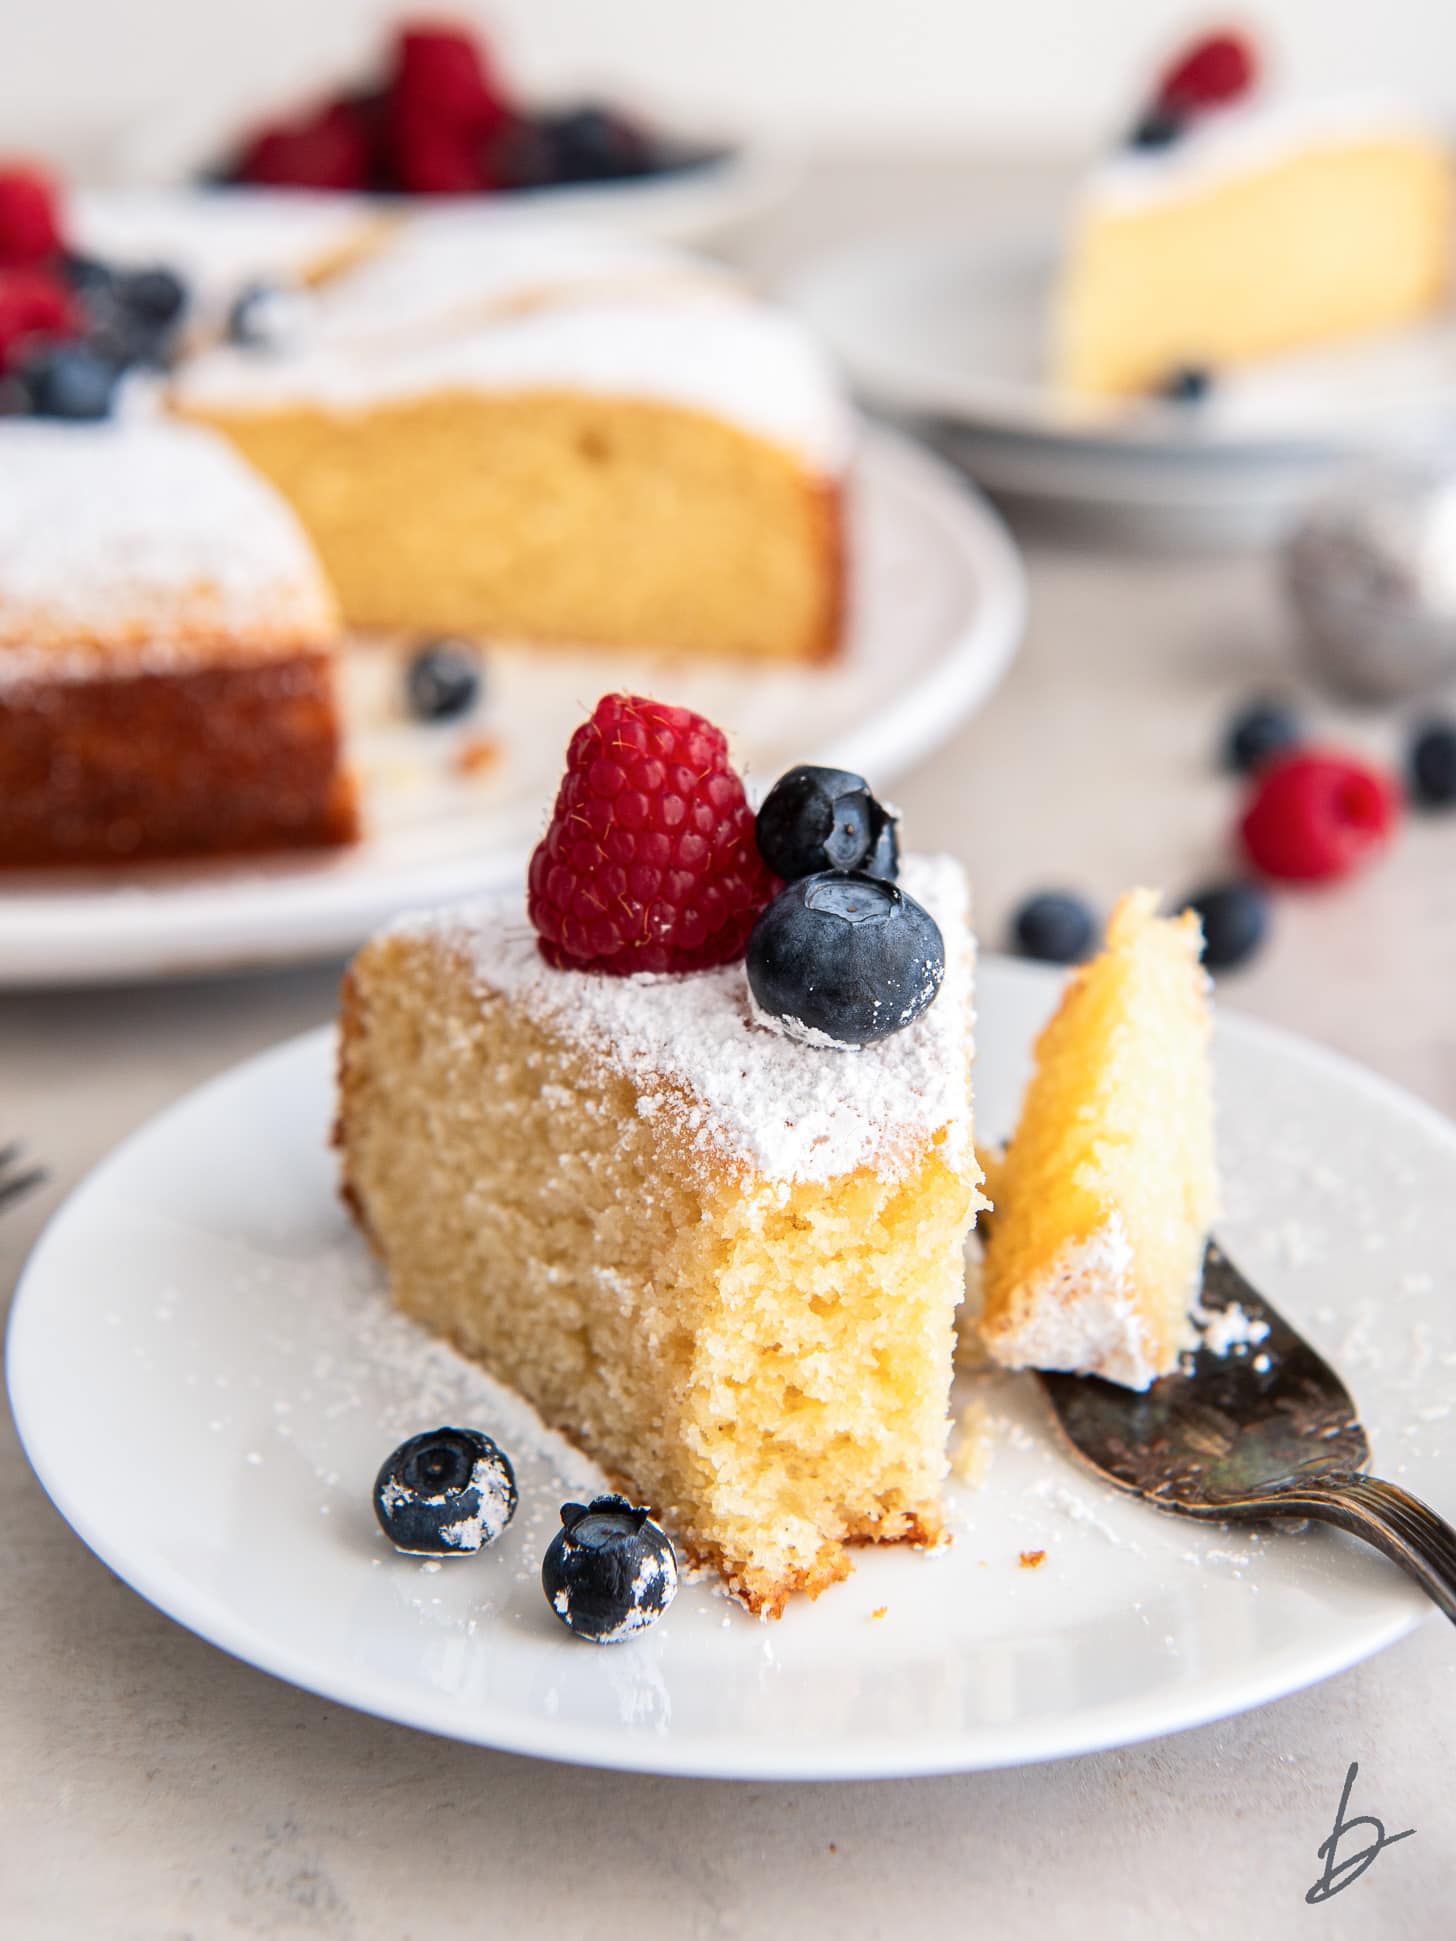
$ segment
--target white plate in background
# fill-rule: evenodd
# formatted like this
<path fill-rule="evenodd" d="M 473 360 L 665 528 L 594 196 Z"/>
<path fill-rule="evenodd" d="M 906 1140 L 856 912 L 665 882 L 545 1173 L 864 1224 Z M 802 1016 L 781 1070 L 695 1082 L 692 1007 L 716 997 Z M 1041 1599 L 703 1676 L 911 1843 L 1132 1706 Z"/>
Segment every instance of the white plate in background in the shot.
<path fill-rule="evenodd" d="M 1376 440 L 1429 429 L 1432 417 L 1456 412 L 1456 324 L 1449 318 L 1379 338 L 1298 354 L 1216 377 L 1211 394 L 1197 406 L 1072 400 L 1048 382 L 1046 357 L 1060 239 L 1045 221 L 1003 230 L 990 226 L 927 230 L 863 241 L 827 253 L 790 278 L 782 294 L 827 341 L 863 397 L 879 408 L 934 425 L 947 447 L 985 485 L 1016 494 L 1116 509 L 1147 519 L 1271 531 L 1292 514 L 1334 463 Z"/>
<path fill-rule="evenodd" d="M 57 1506 L 93 1550 L 141 1594 L 200 1635 L 278 1677 L 368 1712 L 455 1738 L 566 1761 L 680 1775 L 774 1779 L 863 1778 L 979 1769 L 1058 1757 L 1154 1737 L 1263 1704 L 1351 1665 L 1411 1630 L 1429 1606 L 1384 1558 L 1326 1529 L 1264 1534 L 1185 1523 L 1101 1486 L 1062 1452 L 1032 1376 L 961 1377 L 956 1403 L 983 1402 L 990 1424 L 990 1465 L 980 1488 L 948 1487 L 953 1544 L 934 1553 L 865 1549 L 849 1581 L 762 1624 L 702 1584 L 688 1585 L 658 1628 L 620 1648 L 590 1648 L 562 1632 L 541 1595 L 538 1567 L 563 1499 L 593 1485 L 591 1466 L 529 1420 L 521 1402 L 389 1310 L 382 1277 L 340 1206 L 331 1152 L 332 1033 L 287 1043 L 192 1094 L 126 1142 L 70 1197 L 39 1242 L 14 1300 L 7 1347 L 9 1394 L 25 1448 Z M 1225 1015 L 1215 1037 L 1225 1209 L 1219 1230 L 1233 1257 L 1348 1378 L 1370 1430 L 1377 1469 L 1448 1510 L 1456 1503 L 1456 1128 L 1406 1094 L 1310 1043 Z M 405 1435 L 450 1420 L 494 1430 L 516 1463 L 522 1510 L 495 1549 L 433 1569 L 393 1554 L 375 1528 L 369 1490 L 381 1459 Z M 992 960 L 982 968 L 978 1027 L 978 1121 L 992 1137 L 1011 1129 L 1034 1037 L 1059 989 L 1054 973 Z"/>
<path fill-rule="evenodd" d="M 100 983 L 287 963 L 346 952 L 397 911 L 467 894 L 519 877 L 544 824 L 571 731 L 603 692 L 621 687 L 694 706 L 726 729 L 739 764 L 762 786 L 797 761 L 817 760 L 862 771 L 882 788 L 940 743 L 994 690 L 1020 643 L 1026 590 L 1019 556 L 996 515 L 945 465 L 892 433 L 869 431 L 849 483 L 849 632 L 844 655 L 825 668 L 757 668 L 745 662 L 686 661 L 594 651 L 490 650 L 485 661 L 486 697 L 480 717 L 463 728 L 432 728 L 405 721 L 379 692 L 387 664 L 370 648 L 349 657 L 355 754 L 364 779 L 369 832 L 355 848 L 312 856 L 62 872 L 0 871 L 0 986 Z M 498 757 L 468 778 L 456 772 L 453 754 L 469 736 L 487 739 Z"/>

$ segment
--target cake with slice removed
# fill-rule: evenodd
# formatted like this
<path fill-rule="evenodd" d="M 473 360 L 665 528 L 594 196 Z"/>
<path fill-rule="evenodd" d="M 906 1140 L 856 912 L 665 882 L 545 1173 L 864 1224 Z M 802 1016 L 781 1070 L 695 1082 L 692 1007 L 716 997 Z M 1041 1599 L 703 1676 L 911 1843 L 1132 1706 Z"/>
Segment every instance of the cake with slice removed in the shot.
<path fill-rule="evenodd" d="M 628 974 L 571 966 L 570 948 L 610 940 L 603 929 L 562 932 L 549 961 L 518 896 L 401 920 L 361 951 L 347 978 L 342 1019 L 338 1135 L 346 1194 L 405 1311 L 485 1363 L 591 1454 L 754 1612 L 777 1615 L 795 1590 L 815 1594 L 849 1571 L 848 1545 L 865 1541 L 928 1544 L 939 1538 L 956 1308 L 962 1293 L 962 1241 L 979 1201 L 971 1122 L 972 947 L 962 872 L 948 860 L 908 859 L 897 891 L 920 902 L 944 939 L 944 979 L 914 1021 L 853 1052 L 805 1042 L 765 1025 L 749 991 L 736 916 L 706 941 L 687 918 L 688 954 L 705 968 Z M 570 802 L 572 842 L 631 854 L 629 823 L 652 834 L 659 736 L 696 723 L 686 712 L 610 696 L 572 744 L 575 769 L 603 786 Z M 678 825 L 703 856 L 735 846 L 742 785 L 719 767 Z M 626 788 L 601 770 L 634 730 L 647 736 Z M 571 895 L 572 856 L 563 850 L 549 893 Z M 695 826 L 705 804 L 723 817 L 723 840 Z M 624 860 L 620 890 L 652 865 Z M 598 808 L 630 801 L 617 825 Z M 703 878 L 692 902 L 714 906 Z"/>
<path fill-rule="evenodd" d="M 308 544 L 288 508 L 224 443 L 201 431 L 143 420 L 81 425 L 0 419 L 0 866 L 83 863 L 331 846 L 351 840 L 357 823 L 354 787 L 343 764 L 335 685 L 336 609 Z"/>
<path fill-rule="evenodd" d="M 1071 1370 L 1141 1389 L 1170 1370 L 1193 1337 L 1190 1320 L 1216 1197 L 1207 976 L 1200 964 L 1201 934 L 1196 916 L 1159 917 L 1155 893 L 1137 889 L 1116 905 L 1102 954 L 1073 973 L 1059 1007 L 1037 1043 L 1034 1067 L 1015 1134 L 992 1179 L 993 1215 L 986 1228 L 979 1334 L 990 1355 L 1005 1366 Z"/>

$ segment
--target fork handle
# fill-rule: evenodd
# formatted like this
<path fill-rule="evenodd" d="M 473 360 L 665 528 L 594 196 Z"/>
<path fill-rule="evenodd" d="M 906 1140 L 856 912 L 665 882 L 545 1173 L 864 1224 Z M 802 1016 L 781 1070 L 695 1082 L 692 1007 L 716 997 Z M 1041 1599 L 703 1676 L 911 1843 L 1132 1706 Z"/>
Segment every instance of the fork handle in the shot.
<path fill-rule="evenodd" d="M 1305 1479 L 1258 1499 L 1260 1514 L 1282 1517 L 1305 1517 L 1331 1524 L 1371 1544 L 1413 1576 L 1447 1618 L 1456 1623 L 1456 1529 L 1433 1510 L 1399 1486 L 1353 1471 L 1335 1471 Z"/>

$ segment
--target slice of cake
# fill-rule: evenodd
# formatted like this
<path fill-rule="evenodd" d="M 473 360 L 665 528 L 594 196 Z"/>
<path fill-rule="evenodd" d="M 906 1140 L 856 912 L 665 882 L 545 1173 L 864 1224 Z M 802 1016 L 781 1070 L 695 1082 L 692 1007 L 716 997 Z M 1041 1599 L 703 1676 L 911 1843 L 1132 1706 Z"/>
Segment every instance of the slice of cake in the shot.
<path fill-rule="evenodd" d="M 1014 1137 L 994 1171 L 993 1212 L 985 1236 L 980 1336 L 993 1358 L 1006 1365 L 1090 1373 L 1139 1389 L 1173 1368 L 1190 1335 L 1189 1313 L 1197 1294 L 1216 1193 L 1209 1043 L 1210 1014 L 1197 917 L 1159 918 L 1155 893 L 1139 889 L 1124 897 L 1113 913 L 1103 954 L 1073 973 L 1058 1010 L 1038 1041 L 1033 1072 Z"/>
<path fill-rule="evenodd" d="M 1444 305 L 1450 283 L 1453 209 L 1451 157 L 1447 141 L 1406 109 L 1374 99 L 1332 100 L 1301 106 L 1257 99 L 1248 76 L 1231 97 L 1198 98 L 1198 70 L 1218 81 L 1217 40 L 1174 67 L 1129 144 L 1094 170 L 1079 199 L 1056 303 L 1053 375 L 1070 392 L 1107 396 L 1158 393 L 1183 369 L 1219 369 L 1418 321 Z"/>
<path fill-rule="evenodd" d="M 339 844 L 355 833 L 354 789 L 341 766 L 332 659 L 337 627 L 333 603 L 305 538 L 287 507 L 222 442 L 200 431 L 147 422 L 84 426 L 0 420 L 0 865 L 72 863 Z"/>
<path fill-rule="evenodd" d="M 347 977 L 342 1020 L 338 1132 L 346 1193 L 405 1310 L 487 1364 L 588 1451 L 754 1611 L 778 1615 L 792 1591 L 816 1593 L 849 1571 L 846 1546 L 861 1541 L 932 1543 L 940 1533 L 955 1312 L 962 1291 L 962 1242 L 978 1201 L 970 1099 L 972 957 L 963 876 L 950 861 L 910 859 L 892 896 L 915 897 L 944 937 L 944 981 L 914 1021 L 858 1051 L 831 1050 L 769 1029 L 750 996 L 738 933 L 733 960 L 682 974 L 615 974 L 549 965 L 519 899 L 490 901 L 398 923 L 362 950 Z"/>
<path fill-rule="evenodd" d="M 823 360 L 801 326 L 694 264 L 635 246 L 501 240 L 494 249 L 446 224 L 419 237 L 404 236 L 323 291 L 310 323 L 293 342 L 264 351 L 220 346 L 183 370 L 175 392 L 179 411 L 223 431 L 293 504 L 320 553 L 350 623 L 367 628 L 466 633 L 505 639 L 791 660 L 824 658 L 839 645 L 844 604 L 842 484 L 851 449 L 851 414 Z"/>

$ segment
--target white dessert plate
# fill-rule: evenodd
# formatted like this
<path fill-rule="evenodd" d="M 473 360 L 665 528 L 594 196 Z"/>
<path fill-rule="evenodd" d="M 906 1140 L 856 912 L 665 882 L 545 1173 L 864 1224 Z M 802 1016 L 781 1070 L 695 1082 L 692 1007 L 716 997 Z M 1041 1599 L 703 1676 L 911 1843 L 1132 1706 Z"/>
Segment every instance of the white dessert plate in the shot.
<path fill-rule="evenodd" d="M 1082 403 L 1059 394 L 1046 379 L 1046 346 L 1061 243 L 1056 224 L 1031 220 L 1013 228 L 932 229 L 862 241 L 826 254 L 799 271 L 783 292 L 834 349 L 863 395 L 878 407 L 936 422 L 981 482 L 1008 492 L 1119 507 L 1153 519 L 1164 509 L 1186 524 L 1244 515 L 1246 525 L 1291 509 L 1334 461 L 1363 445 L 1456 409 L 1456 322 L 1450 319 L 1361 343 L 1277 359 L 1248 371 L 1220 375 L 1209 397 L 1198 405 Z"/>
<path fill-rule="evenodd" d="M 925 1774 L 1030 1762 L 1151 1738 L 1256 1706 L 1348 1667 L 1412 1629 L 1427 1605 L 1381 1557 L 1325 1529 L 1262 1536 L 1181 1522 L 1102 1487 L 1061 1452 L 1032 1376 L 962 1376 L 956 1406 L 981 1405 L 983 1481 L 948 1486 L 953 1543 L 933 1553 L 864 1550 L 850 1580 L 772 1624 L 755 1621 L 704 1583 L 689 1584 L 656 1629 L 621 1647 L 591 1648 L 561 1631 L 541 1592 L 538 1567 L 561 1501 L 593 1486 L 592 1468 L 480 1372 L 390 1313 L 382 1278 L 340 1207 L 330 1151 L 332 1035 L 326 1030 L 281 1046 L 194 1093 L 130 1139 L 73 1194 L 40 1241 L 15 1295 L 7 1376 L 20 1436 L 47 1490 L 83 1539 L 140 1594 L 219 1647 L 297 1685 L 366 1711 L 448 1736 L 565 1761 L 684 1775 L 797 1779 Z M 1219 1230 L 1234 1257 L 1349 1379 L 1371 1431 L 1377 1468 L 1450 1511 L 1456 1495 L 1456 1129 L 1405 1094 L 1318 1047 L 1227 1015 L 1216 1040 L 1226 1209 Z M 395 1555 L 375 1529 L 369 1491 L 380 1460 L 408 1432 L 460 1420 L 495 1432 L 515 1460 L 523 1499 L 517 1519 L 491 1552 L 433 1568 Z M 983 969 L 977 1115 L 993 1136 L 1012 1125 L 1032 1040 L 1058 989 L 1052 973 L 993 961 Z"/>
<path fill-rule="evenodd" d="M 802 165 L 792 148 L 768 142 L 726 144 L 694 166 L 622 181 L 562 186 L 476 197 L 441 196 L 371 197 L 337 192 L 208 185 L 200 178 L 230 147 L 210 103 L 194 111 L 156 110 L 113 141 L 104 177 L 120 187 L 86 192 L 91 208 L 149 197 L 169 218 L 156 245 L 166 261 L 172 220 L 192 214 L 218 221 L 256 222 L 306 206 L 340 219 L 379 214 L 443 213 L 478 225 L 484 237 L 496 221 L 525 218 L 597 223 L 659 242 L 699 244 L 775 208 L 793 188 Z"/>
<path fill-rule="evenodd" d="M 852 539 L 847 651 L 829 667 L 782 669 L 587 652 L 492 649 L 486 654 L 484 707 L 461 726 L 421 727 L 402 715 L 400 660 L 383 648 L 353 652 L 347 669 L 353 753 L 364 784 L 369 834 L 350 850 L 320 857 L 93 872 L 0 873 L 0 986 L 97 983 L 300 961 L 349 950 L 390 914 L 518 879 L 544 821 L 571 730 L 603 692 L 621 687 L 694 706 L 725 727 L 749 778 L 765 785 L 795 760 L 820 760 L 869 773 L 882 788 L 940 742 L 994 690 L 1020 643 L 1026 591 L 1019 556 L 997 517 L 947 466 L 891 433 L 868 431 L 847 492 Z"/>

